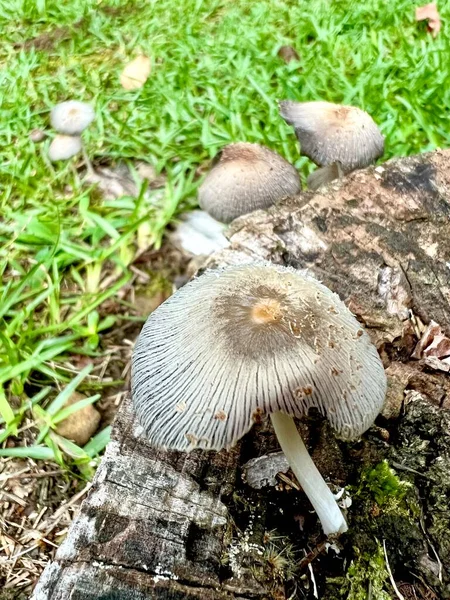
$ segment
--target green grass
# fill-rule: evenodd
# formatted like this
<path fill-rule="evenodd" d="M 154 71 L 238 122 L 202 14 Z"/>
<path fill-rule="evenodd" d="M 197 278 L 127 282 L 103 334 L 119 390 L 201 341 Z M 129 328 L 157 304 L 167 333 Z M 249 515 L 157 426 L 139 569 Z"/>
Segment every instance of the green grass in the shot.
<path fill-rule="evenodd" d="M 284 155 L 306 175 L 311 165 L 299 156 L 294 134 L 278 115 L 277 100 L 285 98 L 304 100 L 320 99 L 357 105 L 370 112 L 386 136 L 386 157 L 411 154 L 450 145 L 448 121 L 450 103 L 449 38 L 446 34 L 450 5 L 440 7 L 444 27 L 436 40 L 414 21 L 415 4 L 408 0 L 259 0 L 231 0 L 99 1 L 11 0 L 0 7 L 2 42 L 0 49 L 0 270 L 2 277 L 0 296 L 0 415 L 0 441 L 14 437 L 28 414 L 35 420 L 33 451 L 71 465 L 100 450 L 107 436 L 86 450 L 76 450 L 55 436 L 52 405 L 77 373 L 65 367 L 75 354 L 96 357 L 106 351 L 102 335 L 132 316 L 118 300 L 120 315 L 105 315 L 104 307 L 132 277 L 130 267 L 138 247 L 158 245 L 168 222 L 184 209 L 195 205 L 196 168 L 230 141 L 244 140 L 266 144 Z M 87 150 L 92 159 L 143 159 L 168 177 L 164 197 L 140 195 L 107 202 L 101 201 L 98 192 L 84 185 L 68 163 L 51 165 L 45 156 L 49 142 L 35 144 L 29 140 L 30 130 L 47 127 L 50 108 L 57 102 L 71 97 L 95 103 L 97 119 L 85 134 Z M 129 93 L 121 88 L 118 77 L 125 63 L 141 51 L 152 59 L 152 74 L 143 88 Z M 23 42 L 57 31 L 61 34 L 52 47 L 36 48 Z M 301 59 L 287 65 L 276 55 L 280 45 L 294 45 Z M 90 397 L 94 379 L 87 373 L 75 383 Z M 11 447 L 4 452 L 28 452 Z"/>

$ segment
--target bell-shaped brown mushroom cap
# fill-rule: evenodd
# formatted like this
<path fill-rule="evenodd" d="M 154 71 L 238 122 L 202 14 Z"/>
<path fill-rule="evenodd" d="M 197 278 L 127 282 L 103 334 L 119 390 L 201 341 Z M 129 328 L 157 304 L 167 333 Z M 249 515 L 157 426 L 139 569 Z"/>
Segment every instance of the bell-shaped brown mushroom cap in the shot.
<path fill-rule="evenodd" d="M 314 406 L 327 417 L 337 434 L 344 439 L 356 438 L 372 424 L 384 402 L 386 379 L 377 351 L 360 325 L 338 296 L 316 280 L 292 269 L 268 264 L 256 264 L 207 272 L 183 287 L 150 315 L 139 337 L 132 357 L 132 390 L 134 405 L 139 420 L 151 442 L 157 446 L 187 451 L 196 447 L 219 450 L 233 446 L 263 415 L 279 411 L 299 418 Z"/>
<path fill-rule="evenodd" d="M 218 160 L 206 177 L 199 189 L 199 205 L 214 218 L 224 223 L 228 223 L 240 216 L 261 209 L 268 208 L 283 197 L 294 196 L 301 190 L 300 178 L 295 168 L 281 156 L 265 147 L 258 144 L 241 142 L 227 145 L 221 152 Z"/>
<path fill-rule="evenodd" d="M 78 101 L 72 100 L 63 102 L 58 104 L 52 109 L 50 117 L 52 127 L 58 132 L 67 135 L 80 135 L 90 124 L 94 120 L 95 114 L 93 107 L 89 104 Z"/>
<path fill-rule="evenodd" d="M 287 123 L 293 126 L 301 147 L 301 153 L 309 158 L 320 167 L 339 162 L 346 173 L 359 168 L 363 168 L 375 162 L 384 152 L 384 138 L 372 118 L 364 111 L 356 107 L 339 105 L 326 102 L 309 102 L 299 103 L 291 101 L 281 101 L 280 106 L 280 113 Z"/>

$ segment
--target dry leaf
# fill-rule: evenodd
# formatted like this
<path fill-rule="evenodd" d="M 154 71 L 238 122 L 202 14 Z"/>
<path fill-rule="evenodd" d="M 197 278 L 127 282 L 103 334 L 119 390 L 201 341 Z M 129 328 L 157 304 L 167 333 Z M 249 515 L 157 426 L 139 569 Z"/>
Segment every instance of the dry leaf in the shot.
<path fill-rule="evenodd" d="M 435 2 L 427 4 L 421 7 L 416 7 L 416 21 L 428 20 L 427 27 L 428 31 L 432 33 L 433 37 L 437 36 L 441 28 L 441 22 L 439 13 Z"/>
<path fill-rule="evenodd" d="M 139 55 L 132 61 L 126 65 L 120 76 L 120 82 L 123 88 L 127 90 L 133 90 L 141 88 L 147 80 L 150 74 L 151 68 L 151 61 L 147 56 Z"/>
<path fill-rule="evenodd" d="M 423 355 L 424 351 L 432 342 L 435 336 L 442 334 L 442 330 L 438 323 L 432 320 L 431 320 L 427 328 L 423 333 L 421 338 L 417 344 L 415 349 L 412 354 L 412 358 L 420 359 Z"/>
<path fill-rule="evenodd" d="M 428 357 L 433 356 L 439 358 L 444 358 L 450 356 L 450 339 L 443 335 L 437 335 L 433 340 L 431 344 L 424 350 L 424 356 Z"/>
<path fill-rule="evenodd" d="M 291 46 L 281 46 L 276 54 L 287 63 L 289 63 L 292 61 L 299 61 L 300 57 L 296 50 Z"/>
<path fill-rule="evenodd" d="M 98 428 L 101 418 L 99 411 L 91 404 L 78 410 L 59 423 L 56 428 L 56 432 L 60 435 L 74 442 L 80 446 L 86 444 Z M 77 392 L 73 392 L 65 404 L 65 407 L 68 407 L 86 398 L 87 397 Z"/>
<path fill-rule="evenodd" d="M 450 356 L 450 339 L 444 333 L 439 325 L 432 320 L 422 335 L 413 352 L 412 357 L 417 359 L 424 358 L 428 358 L 445 359 Z"/>

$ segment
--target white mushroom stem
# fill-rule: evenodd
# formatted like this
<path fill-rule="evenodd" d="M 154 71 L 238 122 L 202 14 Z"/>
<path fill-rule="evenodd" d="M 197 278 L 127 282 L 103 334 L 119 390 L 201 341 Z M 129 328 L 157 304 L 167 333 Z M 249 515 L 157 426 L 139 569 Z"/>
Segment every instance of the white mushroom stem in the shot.
<path fill-rule="evenodd" d="M 285 414 L 278 412 L 270 415 L 277 438 L 290 466 L 314 508 L 321 522 L 324 532 L 327 536 L 347 532 L 347 525 L 344 517 L 331 491 L 328 487 L 314 463 L 298 431 L 293 418 Z"/>
<path fill-rule="evenodd" d="M 85 148 L 84 144 L 83 143 L 81 148 L 83 157 L 87 171 L 89 175 L 95 175 L 95 171 L 92 164 L 91 160 L 90 160 Z"/>

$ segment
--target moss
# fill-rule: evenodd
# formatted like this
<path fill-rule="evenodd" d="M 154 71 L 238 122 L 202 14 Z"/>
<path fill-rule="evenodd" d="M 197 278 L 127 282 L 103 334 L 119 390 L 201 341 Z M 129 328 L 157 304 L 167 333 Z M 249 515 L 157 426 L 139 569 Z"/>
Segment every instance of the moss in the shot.
<path fill-rule="evenodd" d="M 378 540 L 374 540 L 374 547 L 372 552 L 368 552 L 362 553 L 357 550 L 355 552 L 355 557 L 352 561 L 346 573 L 345 577 L 328 578 L 326 582 L 326 590 L 324 591 L 323 600 L 356 600 L 366 600 L 371 597 L 375 600 L 391 600 L 389 577 L 382 548 Z"/>
<path fill-rule="evenodd" d="M 150 277 L 150 281 L 146 285 L 139 288 L 139 292 L 144 296 L 148 298 L 153 298 L 156 293 L 161 292 L 165 292 L 168 294 L 170 294 L 172 290 L 172 284 L 165 276 L 157 272 L 151 271 L 147 273 Z"/>
<path fill-rule="evenodd" d="M 376 502 L 378 506 L 386 511 L 389 510 L 396 511 L 404 509 L 404 499 L 407 492 L 412 487 L 409 482 L 401 480 L 389 466 L 388 461 L 384 460 L 374 467 L 368 469 L 362 473 L 359 488 L 356 492 L 355 496 L 370 497 Z"/>
<path fill-rule="evenodd" d="M 375 466 L 362 471 L 358 487 L 352 493 L 353 503 L 350 515 L 351 521 L 349 535 L 355 558 L 361 554 L 375 555 L 378 545 L 378 540 L 386 539 L 388 552 L 390 557 L 391 568 L 403 571 L 405 565 L 413 565 L 424 550 L 424 541 L 419 526 L 419 510 L 413 486 L 407 481 L 400 479 L 390 467 L 387 461 L 383 460 Z"/>
<path fill-rule="evenodd" d="M 357 557 L 351 564 L 343 581 L 340 595 L 347 600 L 365 600 L 369 597 L 379 600 L 390 600 L 391 596 L 387 591 L 389 588 L 389 575 L 387 570 L 383 550 L 378 543 L 376 551 L 372 554 L 364 554 Z"/>

